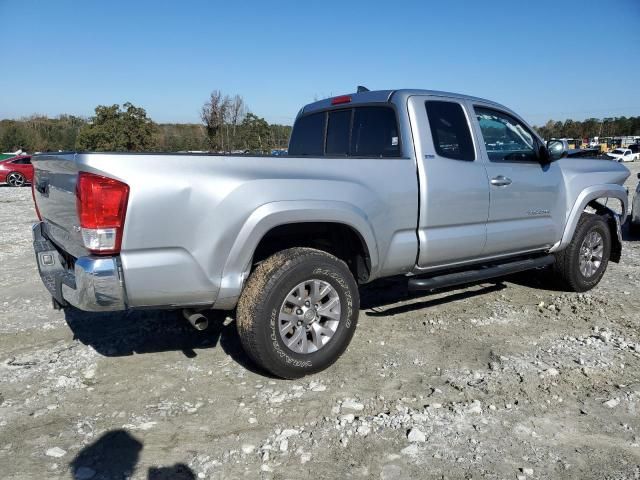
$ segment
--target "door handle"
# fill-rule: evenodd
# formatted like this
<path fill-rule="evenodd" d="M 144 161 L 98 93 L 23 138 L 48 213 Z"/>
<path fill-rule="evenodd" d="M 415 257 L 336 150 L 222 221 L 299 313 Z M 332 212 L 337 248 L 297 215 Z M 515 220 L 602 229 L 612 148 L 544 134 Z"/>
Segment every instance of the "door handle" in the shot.
<path fill-rule="evenodd" d="M 491 179 L 491 184 L 495 186 L 506 186 L 511 184 L 512 180 L 509 178 L 502 175 L 497 176 Z"/>

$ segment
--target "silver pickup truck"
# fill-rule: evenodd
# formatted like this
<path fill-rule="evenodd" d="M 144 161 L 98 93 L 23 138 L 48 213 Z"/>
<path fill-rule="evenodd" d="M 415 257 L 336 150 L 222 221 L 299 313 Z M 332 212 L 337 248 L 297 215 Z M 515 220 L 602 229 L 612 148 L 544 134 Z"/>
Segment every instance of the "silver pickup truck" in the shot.
<path fill-rule="evenodd" d="M 35 155 L 34 197 L 40 220 L 32 229 L 39 271 L 58 308 L 71 305 L 89 312 L 145 308 L 180 309 L 197 328 L 206 325 L 205 309 L 236 310 L 237 329 L 245 350 L 257 364 L 279 377 L 294 378 L 325 369 L 349 346 L 359 315 L 359 285 L 382 277 L 406 276 L 410 290 L 427 291 L 543 267 L 553 269 L 556 280 L 571 291 L 587 291 L 600 282 L 609 261 L 619 262 L 621 251 L 620 226 L 627 213 L 627 191 L 621 186 L 630 173 L 623 165 L 609 161 L 566 158 L 562 143 L 545 143 L 517 114 L 497 103 L 468 96 L 424 90 L 363 91 L 314 102 L 299 111 L 291 136 L 288 156 L 269 157 L 189 154 L 64 153 Z"/>

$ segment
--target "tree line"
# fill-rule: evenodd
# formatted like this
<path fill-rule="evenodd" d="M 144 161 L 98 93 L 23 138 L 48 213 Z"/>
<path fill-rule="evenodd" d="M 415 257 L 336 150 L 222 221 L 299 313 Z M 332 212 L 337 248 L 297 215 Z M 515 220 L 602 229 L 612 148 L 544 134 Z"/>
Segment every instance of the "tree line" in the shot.
<path fill-rule="evenodd" d="M 138 107 L 128 102 L 122 105 L 96 106 L 94 117 L 86 118 L 70 115 L 61 115 L 55 118 L 37 115 L 17 120 L 0 120 L 0 151 L 5 152 L 21 149 L 28 152 L 70 150 L 113 151 L 163 151 L 167 152 L 190 151 L 268 153 L 272 150 L 287 148 L 292 126 L 269 123 L 249 110 L 243 98 L 238 95 L 229 96 L 215 89 L 204 103 L 200 111 L 201 124 L 158 124 L 149 118 L 144 108 Z M 566 120 L 562 121 L 549 120 L 545 125 L 534 127 L 543 138 L 583 138 L 640 135 L 640 117 L 623 117 L 589 118 L 583 121 Z"/>
<path fill-rule="evenodd" d="M 576 121 L 568 119 L 563 122 L 559 121 L 550 120 L 542 126 L 535 127 L 538 132 L 544 139 L 559 138 L 580 138 L 607 137 L 640 135 L 640 116 L 630 117 L 621 116 L 623 117 L 609 117 L 601 119 L 593 118 L 589 118 L 583 121 Z"/>
<path fill-rule="evenodd" d="M 287 148 L 292 126 L 268 123 L 265 119 L 251 113 L 240 95 L 231 97 L 214 90 L 201 109 L 202 124 L 157 124 L 149 117 L 144 109 L 127 102 L 122 105 L 97 105 L 94 116 L 87 118 L 70 115 L 61 115 L 55 118 L 39 115 L 35 115 L 17 120 L 0 120 L 0 151 L 5 152 L 21 149 L 28 152 L 84 150 L 97 151 L 163 151 L 167 152 L 190 151 L 268 153 L 272 150 Z"/>

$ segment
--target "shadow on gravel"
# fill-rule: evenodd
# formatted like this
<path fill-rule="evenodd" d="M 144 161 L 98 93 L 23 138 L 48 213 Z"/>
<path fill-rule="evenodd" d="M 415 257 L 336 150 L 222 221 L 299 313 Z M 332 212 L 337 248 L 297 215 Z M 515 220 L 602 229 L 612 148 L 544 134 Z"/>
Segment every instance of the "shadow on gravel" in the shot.
<path fill-rule="evenodd" d="M 409 292 L 407 288 L 407 280 L 404 276 L 399 278 L 385 279 L 374 282 L 361 289 L 361 309 L 366 311 L 367 316 L 381 317 L 399 314 L 482 295 L 501 290 L 507 287 L 500 281 L 489 282 L 484 281 L 480 289 L 460 291 L 459 290 L 473 285 L 464 285 L 438 290 L 432 293 L 440 295 L 451 292 L 449 295 L 408 304 L 397 305 L 386 309 L 384 307 L 388 305 L 428 296 L 429 292 Z"/>
<path fill-rule="evenodd" d="M 131 477 L 138 462 L 143 445 L 140 441 L 124 430 L 117 429 L 107 432 L 93 443 L 82 449 L 74 459 L 69 463 L 74 480 L 86 480 L 92 478 L 119 479 Z M 147 480 L 193 480 L 197 477 L 192 470 L 185 464 L 176 464 L 169 467 L 149 467 L 147 476 Z"/>
<path fill-rule="evenodd" d="M 113 357 L 170 351 L 182 351 L 187 358 L 193 358 L 197 356 L 196 350 L 221 347 L 226 354 L 243 367 L 255 373 L 265 376 L 270 376 L 265 372 L 258 369 L 244 352 L 236 328 L 235 321 L 228 321 L 215 312 L 205 312 L 209 319 L 209 327 L 203 331 L 197 331 L 182 317 L 179 311 L 145 310 L 118 313 L 110 312 L 98 313 L 81 311 L 70 306 L 64 310 L 65 319 L 77 340 L 93 348 L 101 355 Z"/>
<path fill-rule="evenodd" d="M 632 232 L 630 226 L 630 221 L 629 221 L 623 226 L 622 231 L 622 235 L 623 241 L 640 241 L 640 232 Z"/>

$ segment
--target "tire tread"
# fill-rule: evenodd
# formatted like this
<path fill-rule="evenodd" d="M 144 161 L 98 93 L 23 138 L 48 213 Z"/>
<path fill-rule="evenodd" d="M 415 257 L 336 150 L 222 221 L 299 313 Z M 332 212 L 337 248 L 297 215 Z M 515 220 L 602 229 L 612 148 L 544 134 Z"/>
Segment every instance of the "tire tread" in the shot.
<path fill-rule="evenodd" d="M 601 216 L 586 212 L 581 215 L 570 243 L 566 248 L 555 254 L 556 260 L 553 268 L 556 278 L 560 285 L 570 291 L 579 292 L 583 292 L 589 290 L 597 285 L 602 277 L 606 269 L 610 252 L 611 244 L 609 229 L 605 221 Z M 594 280 L 587 283 L 581 280 L 578 276 L 578 261 L 576 255 L 576 249 L 580 248 L 586 232 L 596 223 L 602 223 L 604 228 L 606 238 L 604 238 L 606 254 L 603 258 L 604 267 Z"/>
<path fill-rule="evenodd" d="M 288 375 L 287 372 L 281 371 L 268 364 L 266 355 L 265 346 L 258 341 L 257 323 L 263 321 L 268 312 L 265 311 L 265 293 L 273 290 L 278 282 L 293 268 L 299 264 L 318 257 L 324 257 L 333 262 L 340 262 L 348 272 L 348 267 L 343 261 L 328 253 L 317 249 L 302 247 L 295 247 L 278 252 L 268 258 L 257 266 L 248 279 L 238 302 L 236 320 L 238 333 L 244 350 L 254 363 L 279 376 L 286 378 L 295 378 L 300 375 Z M 339 355 L 337 355 L 325 368 L 336 361 Z"/>

